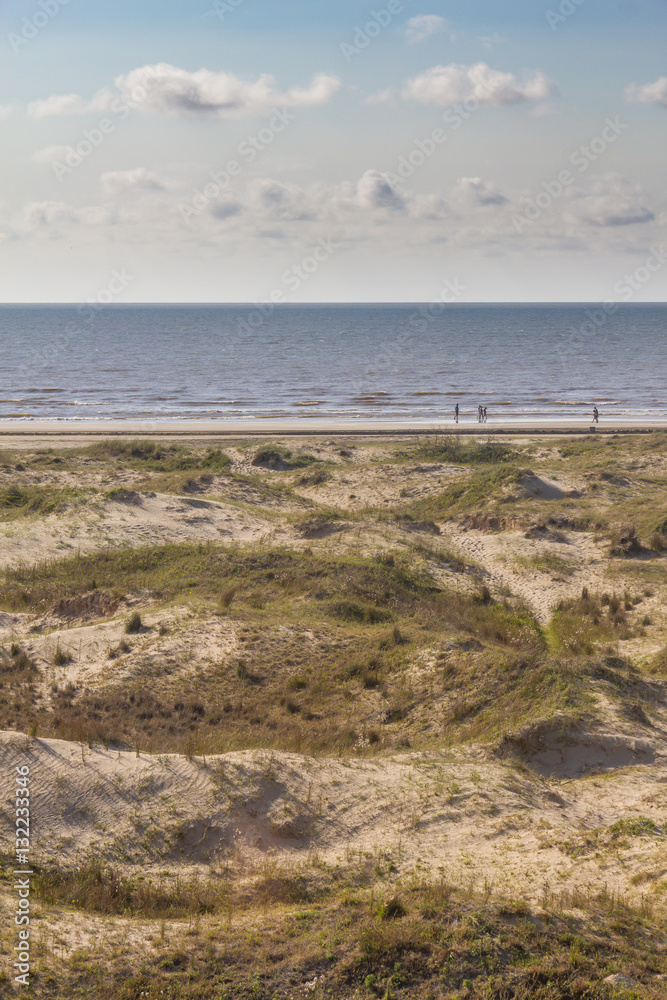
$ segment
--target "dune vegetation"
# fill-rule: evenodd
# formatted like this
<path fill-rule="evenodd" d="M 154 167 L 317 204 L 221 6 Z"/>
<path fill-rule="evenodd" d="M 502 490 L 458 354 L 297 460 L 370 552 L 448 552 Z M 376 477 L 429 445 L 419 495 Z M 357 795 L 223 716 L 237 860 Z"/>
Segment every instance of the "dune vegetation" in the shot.
<path fill-rule="evenodd" d="M 649 998 L 667 995 L 667 474 L 665 433 L 476 437 L 472 436 L 154 439 L 6 440 L 0 461 L 0 748 L 4 771 L 27 761 L 33 774 L 34 898 L 39 930 L 32 995 L 47 998 L 341 998 L 513 1000 L 573 998 Z M 11 815 L 0 808 L 4 958 L 11 956 Z M 0 970 L 0 995 L 15 995 L 9 974 Z"/>

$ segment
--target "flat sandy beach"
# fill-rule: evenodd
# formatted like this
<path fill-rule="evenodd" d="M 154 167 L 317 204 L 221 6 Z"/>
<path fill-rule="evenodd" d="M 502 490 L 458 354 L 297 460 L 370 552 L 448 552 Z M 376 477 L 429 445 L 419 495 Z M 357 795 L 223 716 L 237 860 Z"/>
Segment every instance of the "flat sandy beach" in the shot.
<path fill-rule="evenodd" d="M 462 421 L 457 425 L 452 421 L 433 420 L 415 421 L 361 419 L 357 420 L 295 419 L 272 419 L 213 421 L 200 420 L 184 421 L 87 421 L 75 422 L 42 420 L 0 421 L 0 437 L 74 436 L 96 435 L 131 436 L 265 435 L 352 434 L 395 434 L 452 433 L 489 435 L 500 434 L 569 434 L 590 433 L 594 425 L 585 419 L 526 421 L 494 421 L 481 425 L 474 421 Z M 595 426 L 595 433 L 649 432 L 667 428 L 667 421 L 608 419 Z"/>

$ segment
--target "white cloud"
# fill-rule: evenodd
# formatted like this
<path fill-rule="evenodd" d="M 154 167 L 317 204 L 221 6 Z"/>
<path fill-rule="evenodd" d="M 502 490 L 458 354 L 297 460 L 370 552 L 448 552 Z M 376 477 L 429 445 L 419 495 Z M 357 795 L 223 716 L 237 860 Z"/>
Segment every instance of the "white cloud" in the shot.
<path fill-rule="evenodd" d="M 214 202 L 210 208 L 210 212 L 213 217 L 219 220 L 224 220 L 238 215 L 243 211 L 243 207 L 239 201 L 231 194 Z"/>
<path fill-rule="evenodd" d="M 481 62 L 469 66 L 454 64 L 435 66 L 407 81 L 402 95 L 405 99 L 443 106 L 451 106 L 469 100 L 478 102 L 480 106 L 501 106 L 512 105 L 525 101 L 545 100 L 556 91 L 555 85 L 542 71 L 536 71 L 521 81 L 513 74 L 492 69 L 485 63 Z"/>
<path fill-rule="evenodd" d="M 374 170 L 367 170 L 357 183 L 357 193 L 356 197 L 359 207 L 366 209 L 388 209 L 394 211 L 401 211 L 405 209 L 406 205 L 404 198 L 392 185 L 386 175 Z"/>
<path fill-rule="evenodd" d="M 26 234 L 32 234 L 39 238 L 58 239 L 66 228 L 71 235 L 72 228 L 83 225 L 93 228 L 107 226 L 115 221 L 113 209 L 109 206 L 92 205 L 79 208 L 62 201 L 44 201 L 40 202 L 30 202 L 25 205 L 17 218 L 17 230 Z"/>
<path fill-rule="evenodd" d="M 67 154 L 71 152 L 71 147 L 59 146 L 53 146 L 44 148 L 35 152 L 30 159 L 34 162 L 49 165 L 56 162 L 62 162 Z"/>
<path fill-rule="evenodd" d="M 291 221 L 310 221 L 313 217 L 313 208 L 309 199 L 303 191 L 294 185 L 286 184 L 269 178 L 252 181 L 249 186 L 251 207 L 258 216 L 284 222 Z"/>
<path fill-rule="evenodd" d="M 371 106 L 381 104 L 391 104 L 395 102 L 395 92 L 393 88 L 387 88 L 369 95 L 363 98 L 362 103 L 365 105 Z"/>
<path fill-rule="evenodd" d="M 458 181 L 453 193 L 454 199 L 467 207 L 479 207 L 498 206 L 506 204 L 508 200 L 502 193 L 496 184 L 492 182 L 486 182 L 478 177 L 463 177 Z"/>
<path fill-rule="evenodd" d="M 157 175 L 143 167 L 139 167 L 131 170 L 106 172 L 100 179 L 103 190 L 108 194 L 113 194 L 134 191 L 138 191 L 144 193 L 164 190 L 164 185 Z"/>
<path fill-rule="evenodd" d="M 643 103 L 656 104 L 667 108 L 667 77 L 662 77 L 652 83 L 643 85 L 631 84 L 626 90 L 626 98 L 629 103 Z"/>
<path fill-rule="evenodd" d="M 107 226 L 115 221 L 115 214 L 109 206 L 93 205 L 91 206 L 86 206 L 78 210 L 77 215 L 77 219 L 84 225 L 94 227 Z"/>
<path fill-rule="evenodd" d="M 0 120 L 10 117 L 13 111 L 11 106 L 4 105 L 0 105 Z"/>
<path fill-rule="evenodd" d="M 106 90 L 99 91 L 90 101 L 75 94 L 57 95 L 29 104 L 28 115 L 35 118 L 59 115 L 76 115 L 96 111 L 103 112 L 115 106 L 177 116 L 210 116 L 220 119 L 246 117 L 266 113 L 278 107 L 309 107 L 327 103 L 341 86 L 339 78 L 325 74 L 317 74 L 307 87 L 294 87 L 282 92 L 277 88 L 275 78 L 265 73 L 253 81 L 244 80 L 230 73 L 202 69 L 190 72 L 166 63 L 140 67 L 115 79 L 116 93 Z"/>
<path fill-rule="evenodd" d="M 48 98 L 31 102 L 28 106 L 27 113 L 29 117 L 37 119 L 47 117 L 77 115 L 93 112 L 103 112 L 109 108 L 112 98 L 111 93 L 107 90 L 102 90 L 88 101 L 76 94 L 60 95 L 53 95 Z"/>
<path fill-rule="evenodd" d="M 418 43 L 435 34 L 440 33 L 446 29 L 447 25 L 447 21 L 439 15 L 419 15 L 411 18 L 407 23 L 406 34 L 407 40 L 411 43 Z"/>
<path fill-rule="evenodd" d="M 495 34 L 482 36 L 479 39 L 485 49 L 490 50 L 494 47 L 505 43 L 506 39 L 497 32 Z"/>
<path fill-rule="evenodd" d="M 79 213 L 73 206 L 61 201 L 44 201 L 42 202 L 31 202 L 26 204 L 23 209 L 23 221 L 29 229 L 51 228 L 64 223 L 71 223 L 79 221 Z"/>
<path fill-rule="evenodd" d="M 647 205 L 647 196 L 641 187 L 618 175 L 606 175 L 593 183 L 588 192 L 573 191 L 567 214 L 576 221 L 602 228 L 619 227 L 637 224 L 643 224 L 654 221 L 656 215 Z"/>
<path fill-rule="evenodd" d="M 566 246 L 571 250 L 594 253 L 642 251 L 660 233 L 650 200 L 637 184 L 620 175 L 589 177 L 567 190 L 517 234 L 513 213 L 524 212 L 526 199 L 536 193 L 505 190 L 490 178 L 461 177 L 451 191 L 415 191 L 409 181 L 402 185 L 393 175 L 371 169 L 348 181 L 289 184 L 270 176 L 248 179 L 234 192 L 222 191 L 208 199 L 184 225 L 182 208 L 192 204 L 194 190 L 205 190 L 199 165 L 192 163 L 179 175 L 172 168 L 164 181 L 143 168 L 103 174 L 104 199 L 98 204 L 81 205 L 55 201 L 34 202 L 7 214 L 8 233 L 15 239 L 58 242 L 68 240 L 68 245 L 151 245 L 181 253 L 186 245 L 208 255 L 225 246 L 233 254 L 250 251 L 282 240 L 301 247 L 325 234 L 348 246 L 366 244 L 410 254 L 410 248 L 434 246 L 446 242 L 448 246 L 500 254 L 522 248 L 521 253 L 543 253 Z M 149 196 L 128 197 L 131 191 Z"/>
<path fill-rule="evenodd" d="M 230 73 L 209 71 L 204 68 L 192 73 L 164 63 L 153 66 L 145 66 L 115 80 L 117 87 L 127 99 L 132 100 L 144 90 L 147 96 L 138 98 L 144 109 L 176 115 L 211 114 L 220 118 L 241 117 L 263 113 L 277 107 L 305 107 L 327 103 L 342 84 L 337 78 L 326 74 L 317 74 L 306 88 L 293 88 L 282 92 L 275 87 L 275 77 L 264 73 L 256 81 L 245 81 Z"/>

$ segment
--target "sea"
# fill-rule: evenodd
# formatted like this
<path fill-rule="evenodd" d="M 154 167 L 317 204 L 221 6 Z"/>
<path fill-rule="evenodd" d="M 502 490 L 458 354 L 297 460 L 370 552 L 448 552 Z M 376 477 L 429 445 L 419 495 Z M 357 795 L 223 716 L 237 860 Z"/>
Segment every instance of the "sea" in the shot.
<path fill-rule="evenodd" d="M 0 419 L 21 422 L 34 420 L 91 421 L 249 420 L 262 418 L 387 419 L 427 423 L 450 419 L 458 402 L 462 420 L 476 420 L 477 406 L 486 406 L 489 422 L 589 418 L 595 405 L 604 419 L 667 419 L 667 304 L 632 304 L 604 307 L 598 304 L 424 304 L 240 305 L 0 305 Z"/>

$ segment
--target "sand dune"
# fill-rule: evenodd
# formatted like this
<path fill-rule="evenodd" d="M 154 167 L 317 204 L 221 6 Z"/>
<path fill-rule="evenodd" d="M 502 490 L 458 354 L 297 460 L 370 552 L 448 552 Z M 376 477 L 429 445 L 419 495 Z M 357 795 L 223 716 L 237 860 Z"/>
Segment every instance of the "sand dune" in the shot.
<path fill-rule="evenodd" d="M 481 749 L 455 753 L 403 754 L 394 758 L 341 761 L 262 751 L 234 753 L 208 758 L 142 754 L 7 733 L 0 735 L 0 760 L 5 771 L 19 762 L 31 766 L 35 842 L 39 859 L 73 864 L 91 856 L 130 867 L 183 869 L 198 865 L 203 871 L 240 851 L 249 858 L 266 856 L 296 866 L 310 852 L 316 851 L 327 863 L 344 865 L 345 857 L 358 851 L 380 853 L 395 860 L 398 876 L 419 862 L 435 871 L 443 865 L 451 880 L 468 878 L 474 856 L 474 877 L 538 899 L 545 882 L 568 886 L 625 886 L 632 874 L 663 861 L 667 819 L 667 740 L 651 744 L 617 733 L 556 732 L 554 728 L 504 742 L 496 761 Z M 657 826 L 653 836 L 633 840 L 615 856 L 581 858 L 575 866 L 562 847 L 571 839 L 635 816 L 648 816 Z M 556 784 L 515 768 L 504 756 L 518 749 L 526 762 L 561 777 Z M 8 814 L 2 813 L 2 848 L 9 848 Z"/>

